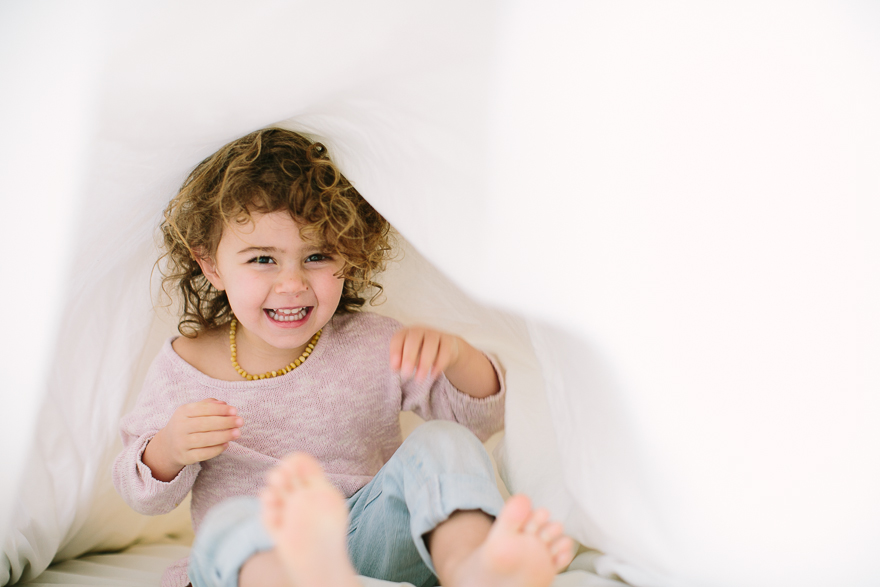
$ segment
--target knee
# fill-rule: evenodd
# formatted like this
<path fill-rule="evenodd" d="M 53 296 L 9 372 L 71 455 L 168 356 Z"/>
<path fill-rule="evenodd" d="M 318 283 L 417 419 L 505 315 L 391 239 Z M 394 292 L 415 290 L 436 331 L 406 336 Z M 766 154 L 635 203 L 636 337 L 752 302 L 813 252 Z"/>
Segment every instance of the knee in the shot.
<path fill-rule="evenodd" d="M 436 512 L 438 506 L 447 516 L 456 509 L 484 509 L 479 499 L 471 500 L 460 499 L 464 494 L 494 495 L 499 497 L 492 462 L 482 443 L 470 430 L 458 424 L 446 421 L 431 421 L 420 426 L 408 437 L 395 456 L 394 474 L 400 474 L 402 491 L 407 495 L 407 503 L 417 510 L 424 507 L 427 511 Z M 442 507 L 433 501 L 436 497 L 441 503 Z"/>
<path fill-rule="evenodd" d="M 199 525 L 197 539 L 201 538 L 207 542 L 212 542 L 229 533 L 231 529 L 244 524 L 250 520 L 259 518 L 260 512 L 259 499 L 248 496 L 239 496 L 227 499 L 212 507 Z"/>
<path fill-rule="evenodd" d="M 416 428 L 407 438 L 403 445 L 409 450 L 416 451 L 422 455 L 429 454 L 442 455 L 448 458 L 476 453 L 485 453 L 485 449 L 479 439 L 467 428 L 454 422 L 437 420 L 424 423 Z"/>
<path fill-rule="evenodd" d="M 211 509 L 199 525 L 190 555 L 188 571 L 190 580 L 194 586 L 215 585 L 225 587 L 237 585 L 238 574 L 243 563 L 256 552 L 269 549 L 272 545 L 271 540 L 262 528 L 259 500 L 252 497 L 235 497 L 220 503 Z"/>

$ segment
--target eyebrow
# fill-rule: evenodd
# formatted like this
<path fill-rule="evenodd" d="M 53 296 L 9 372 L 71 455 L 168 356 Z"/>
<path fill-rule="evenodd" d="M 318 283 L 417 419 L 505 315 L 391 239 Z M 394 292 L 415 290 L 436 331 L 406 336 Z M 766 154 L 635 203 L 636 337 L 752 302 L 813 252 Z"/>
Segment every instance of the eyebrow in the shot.
<path fill-rule="evenodd" d="M 276 253 L 280 251 L 280 249 L 273 247 L 265 247 L 252 246 L 241 250 L 236 254 L 242 254 L 258 252 L 271 253 Z"/>

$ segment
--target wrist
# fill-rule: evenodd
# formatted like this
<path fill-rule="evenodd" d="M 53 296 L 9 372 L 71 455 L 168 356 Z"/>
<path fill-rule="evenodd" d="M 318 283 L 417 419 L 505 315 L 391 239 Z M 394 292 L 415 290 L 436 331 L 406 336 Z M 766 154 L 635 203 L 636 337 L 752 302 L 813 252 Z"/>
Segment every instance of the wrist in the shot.
<path fill-rule="evenodd" d="M 153 438 L 149 440 L 142 454 L 141 460 L 150 470 L 154 479 L 164 482 L 171 482 L 186 465 L 178 463 L 171 458 L 166 449 L 164 443 L 164 436 L 161 429 Z"/>
<path fill-rule="evenodd" d="M 445 372 L 446 377 L 459 391 L 476 398 L 483 398 L 499 393 L 501 386 L 496 371 L 485 354 L 472 346 L 464 340 L 460 338 L 457 359 Z"/>

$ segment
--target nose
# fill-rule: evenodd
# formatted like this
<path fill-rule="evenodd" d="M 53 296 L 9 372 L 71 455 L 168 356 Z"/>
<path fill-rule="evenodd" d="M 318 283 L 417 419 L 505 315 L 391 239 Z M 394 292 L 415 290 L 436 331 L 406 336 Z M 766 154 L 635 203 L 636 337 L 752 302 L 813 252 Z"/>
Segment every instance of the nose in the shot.
<path fill-rule="evenodd" d="M 285 268 L 278 276 L 275 286 L 275 292 L 281 294 L 298 294 L 308 290 L 308 284 L 301 268 Z"/>

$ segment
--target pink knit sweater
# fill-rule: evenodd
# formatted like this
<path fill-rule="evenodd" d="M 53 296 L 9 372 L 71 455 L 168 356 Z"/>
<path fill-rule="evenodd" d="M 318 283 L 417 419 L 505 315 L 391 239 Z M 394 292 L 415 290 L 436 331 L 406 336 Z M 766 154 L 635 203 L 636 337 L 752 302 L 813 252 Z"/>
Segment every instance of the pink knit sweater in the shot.
<path fill-rule="evenodd" d="M 451 420 L 465 425 L 483 441 L 503 426 L 504 384 L 498 365 L 493 361 L 503 387 L 499 394 L 479 400 L 457 391 L 443 375 L 432 382 L 403 381 L 389 366 L 389 341 L 401 324 L 391 319 L 366 312 L 333 317 L 308 360 L 300 367 L 283 376 L 266 380 L 229 382 L 210 378 L 187 363 L 174 352 L 169 339 L 153 362 L 134 410 L 122 419 L 121 430 L 124 448 L 114 463 L 113 480 L 123 499 L 136 511 L 153 516 L 173 510 L 192 489 L 191 514 L 195 531 L 209 509 L 224 499 L 240 495 L 256 495 L 263 484 L 265 473 L 287 454 L 300 450 L 318 458 L 331 481 L 348 497 L 369 482 L 402 442 L 398 413 L 411 410 L 423 418 Z M 156 480 L 140 459 L 148 442 L 163 427 L 178 406 L 213 397 L 233 405 L 244 422 L 242 436 L 218 457 L 186 467 L 169 483 Z M 185 560 L 171 567 L 163 579 L 163 586 L 186 586 Z"/>

